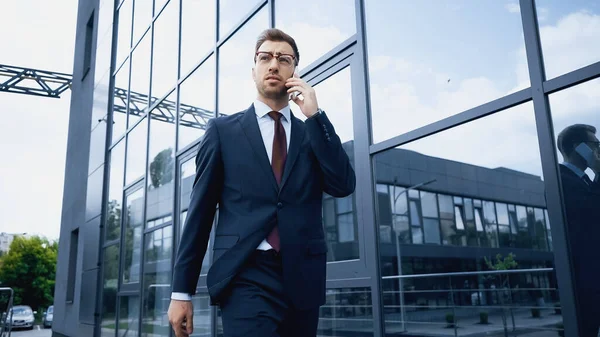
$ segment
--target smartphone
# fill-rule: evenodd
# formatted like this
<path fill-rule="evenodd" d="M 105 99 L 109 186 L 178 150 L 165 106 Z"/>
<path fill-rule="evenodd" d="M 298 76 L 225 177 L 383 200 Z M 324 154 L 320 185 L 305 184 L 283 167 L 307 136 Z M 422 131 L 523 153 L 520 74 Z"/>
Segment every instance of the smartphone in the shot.
<path fill-rule="evenodd" d="M 289 99 L 287 100 L 295 100 L 297 96 L 301 94 L 299 91 L 295 91 L 289 94 Z M 294 72 L 294 75 L 291 77 L 298 77 L 300 76 L 296 76 L 297 72 L 297 68 Z"/>
<path fill-rule="evenodd" d="M 576 147 L 575 150 L 586 162 L 589 168 L 593 166 L 594 158 L 594 152 L 586 143 L 582 143 Z"/>

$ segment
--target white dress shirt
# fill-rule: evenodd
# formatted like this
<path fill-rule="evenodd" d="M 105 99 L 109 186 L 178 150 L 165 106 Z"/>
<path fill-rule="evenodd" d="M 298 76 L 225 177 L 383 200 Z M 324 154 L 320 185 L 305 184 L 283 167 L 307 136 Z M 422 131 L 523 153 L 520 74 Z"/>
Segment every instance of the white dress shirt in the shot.
<path fill-rule="evenodd" d="M 275 121 L 267 114 L 273 110 L 269 106 L 259 100 L 255 100 L 253 104 L 255 111 L 257 120 L 267 155 L 270 163 L 272 160 L 272 152 Z M 289 151 L 291 135 L 291 111 L 289 105 L 278 111 L 284 116 L 280 119 L 284 128 L 286 136 L 287 147 Z M 173 299 L 191 301 L 191 294 L 173 292 L 171 298 Z M 272 249 L 272 246 L 267 242 L 265 237 L 256 249 L 263 250 L 267 250 Z"/>

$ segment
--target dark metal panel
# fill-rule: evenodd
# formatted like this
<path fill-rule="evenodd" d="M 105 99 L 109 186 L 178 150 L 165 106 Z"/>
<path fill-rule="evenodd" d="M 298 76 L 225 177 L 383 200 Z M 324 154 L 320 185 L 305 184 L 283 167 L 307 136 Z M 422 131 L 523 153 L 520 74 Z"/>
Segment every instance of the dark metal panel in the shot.
<path fill-rule="evenodd" d="M 374 336 L 385 336 L 384 308 L 382 300 L 379 249 L 379 226 L 376 218 L 374 162 L 370 153 L 370 146 L 372 137 L 371 132 L 369 96 L 367 52 L 366 41 L 366 21 L 364 0 L 355 0 L 357 35 L 357 44 L 356 53 L 352 61 L 352 82 L 353 100 L 352 104 L 354 108 L 355 141 L 354 145 L 357 180 L 357 208 L 359 208 L 359 230 L 362 230 L 362 250 L 364 254 L 363 260 L 366 264 L 367 272 L 370 282 L 367 283 L 371 291 Z"/>
<path fill-rule="evenodd" d="M 528 64 L 537 130 L 542 162 L 542 167 L 546 185 L 547 208 L 552 225 L 551 229 L 554 245 L 556 275 L 560 294 L 565 333 L 566 336 L 577 336 L 578 327 L 576 307 L 576 300 L 572 280 L 572 268 L 570 258 L 569 243 L 567 239 L 566 220 L 563 210 L 560 187 L 560 178 L 557 155 L 554 149 L 554 139 L 553 128 L 548 98 L 544 93 L 543 84 L 545 77 L 544 68 L 537 16 L 534 0 L 520 0 L 521 14 L 522 18 Z"/>
<path fill-rule="evenodd" d="M 371 146 L 370 154 L 376 154 L 401 145 L 420 139 L 465 123 L 467 123 L 503 110 L 510 108 L 531 100 L 531 89 L 527 88 L 465 111 L 419 128 Z"/>
<path fill-rule="evenodd" d="M 600 61 L 590 65 L 552 79 L 543 83 L 544 93 L 548 94 L 548 95 L 557 91 L 562 90 L 593 79 L 600 77 Z"/>

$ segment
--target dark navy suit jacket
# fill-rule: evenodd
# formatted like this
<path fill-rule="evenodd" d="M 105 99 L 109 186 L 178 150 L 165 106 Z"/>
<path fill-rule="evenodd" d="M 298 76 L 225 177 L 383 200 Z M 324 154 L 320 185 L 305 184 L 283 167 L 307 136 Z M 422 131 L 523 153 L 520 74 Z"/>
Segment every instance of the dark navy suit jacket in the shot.
<path fill-rule="evenodd" d="M 574 283 L 578 297 L 581 337 L 596 337 L 600 324 L 600 268 L 598 264 L 600 260 L 600 183 L 594 182 L 591 186 L 587 184 L 571 170 L 560 164 L 560 171 L 564 196 L 563 200 L 567 217 L 567 226 L 574 272 Z"/>
<path fill-rule="evenodd" d="M 217 204 L 219 208 L 218 218 L 213 248 L 213 263 L 207 275 L 207 285 L 212 305 L 217 305 L 225 294 L 228 284 L 275 225 L 279 226 L 283 272 L 284 291 L 297 309 L 313 308 L 325 303 L 326 263 L 327 248 L 322 223 L 322 198 L 323 192 L 335 197 L 346 197 L 354 192 L 356 180 L 354 170 L 335 130 L 325 113 L 317 114 L 303 122 L 291 114 L 291 138 L 281 186 L 276 182 L 261 135 L 253 105 L 248 110 L 209 121 L 196 158 L 197 169 L 188 212 L 174 267 L 173 292 L 195 293 L 202 262 L 205 255 Z"/>

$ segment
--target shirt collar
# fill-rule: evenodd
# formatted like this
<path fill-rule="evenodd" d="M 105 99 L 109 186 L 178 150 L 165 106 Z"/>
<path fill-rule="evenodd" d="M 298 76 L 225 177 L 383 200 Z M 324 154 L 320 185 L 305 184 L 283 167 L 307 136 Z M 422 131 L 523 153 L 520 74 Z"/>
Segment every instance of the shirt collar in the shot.
<path fill-rule="evenodd" d="M 257 99 L 253 102 L 254 106 L 255 112 L 258 118 L 261 118 L 266 116 L 269 112 L 273 111 L 270 107 L 261 101 Z M 285 121 L 290 121 L 291 110 L 289 104 L 283 108 L 279 111 L 283 116 Z"/>
<path fill-rule="evenodd" d="M 583 177 L 585 174 L 586 173 L 574 165 L 568 162 L 563 162 L 562 165 L 568 168 L 576 174 L 579 178 L 583 178 Z"/>

